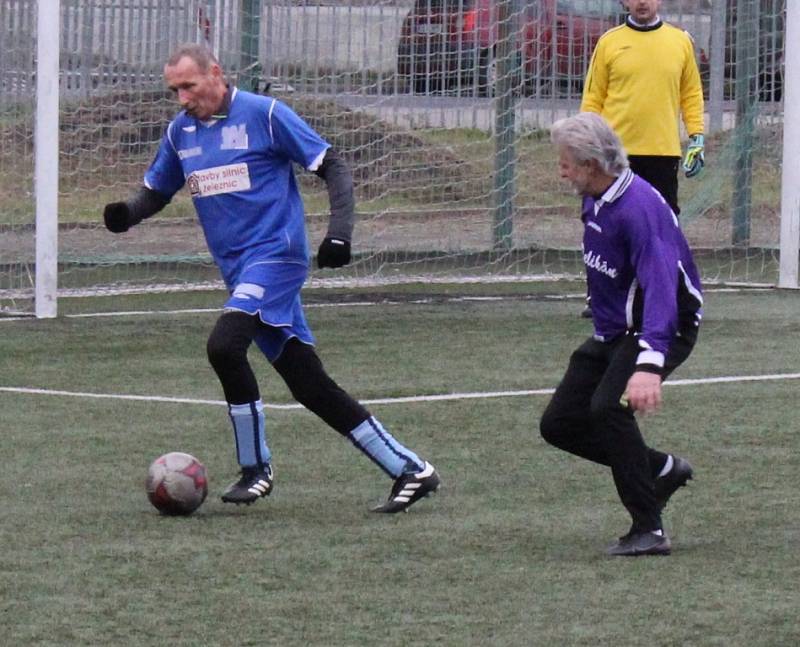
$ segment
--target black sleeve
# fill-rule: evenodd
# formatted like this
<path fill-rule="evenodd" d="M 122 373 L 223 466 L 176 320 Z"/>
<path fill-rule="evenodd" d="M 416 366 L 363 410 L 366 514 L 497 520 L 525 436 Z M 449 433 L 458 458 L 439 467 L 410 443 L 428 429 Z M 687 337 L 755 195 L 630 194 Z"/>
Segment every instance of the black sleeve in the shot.
<path fill-rule="evenodd" d="M 324 180 L 327 186 L 330 204 L 330 219 L 327 237 L 340 239 L 350 242 L 354 223 L 354 214 L 355 206 L 352 176 L 348 165 L 333 148 L 329 148 L 325 153 L 322 164 L 313 172 Z"/>
<path fill-rule="evenodd" d="M 127 201 L 127 205 L 129 209 L 129 225 L 132 226 L 162 210 L 170 201 L 161 194 L 143 185 L 134 196 Z"/>

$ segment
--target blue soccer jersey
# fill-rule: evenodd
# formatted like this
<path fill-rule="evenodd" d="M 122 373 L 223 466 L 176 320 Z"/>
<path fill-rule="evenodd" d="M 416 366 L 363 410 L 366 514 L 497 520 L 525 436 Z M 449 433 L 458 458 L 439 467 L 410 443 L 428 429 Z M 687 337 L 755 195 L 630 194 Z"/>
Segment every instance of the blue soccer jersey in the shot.
<path fill-rule="evenodd" d="M 182 111 L 168 126 L 156 156 L 144 178 L 145 186 L 170 199 L 184 184 L 188 185 L 211 254 L 229 288 L 234 287 L 245 269 L 259 263 L 288 262 L 307 266 L 309 256 L 302 201 L 293 172 L 292 161 L 310 170 L 316 169 L 330 145 L 285 104 L 273 98 L 253 94 L 231 87 L 226 98 L 227 113 L 202 122 Z"/>
<path fill-rule="evenodd" d="M 664 358 L 677 331 L 699 325 L 702 303 L 701 283 L 691 252 L 676 217 L 659 193 L 643 179 L 626 170 L 599 199 L 584 197 L 582 216 L 584 224 L 583 253 L 596 338 L 602 341 L 610 341 L 629 331 L 637 333 L 641 350 L 638 363 L 664 367 Z"/>

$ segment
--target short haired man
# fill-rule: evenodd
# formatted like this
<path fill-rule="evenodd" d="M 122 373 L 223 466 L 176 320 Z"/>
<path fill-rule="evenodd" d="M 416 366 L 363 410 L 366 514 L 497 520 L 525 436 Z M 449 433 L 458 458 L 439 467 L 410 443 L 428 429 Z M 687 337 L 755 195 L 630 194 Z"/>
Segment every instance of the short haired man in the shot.
<path fill-rule="evenodd" d="M 602 115 L 618 135 L 627 153 L 631 170 L 657 188 L 676 214 L 680 213 L 678 202 L 678 172 L 681 156 L 679 121 L 681 117 L 690 137 L 683 168 L 687 177 L 695 176 L 702 170 L 704 163 L 704 110 L 703 91 L 692 40 L 687 32 L 662 21 L 658 13 L 662 0 L 623 0 L 629 13 L 624 23 L 607 31 L 598 41 L 589 66 L 580 109 Z"/>
<path fill-rule="evenodd" d="M 221 495 L 224 502 L 248 505 L 273 491 L 273 472 L 267 440 L 264 409 L 256 379 L 247 358 L 247 350 L 254 341 L 289 387 L 294 397 L 357 447 L 395 481 L 387 501 L 374 511 L 391 513 L 403 511 L 439 487 L 439 477 L 435 469 L 392 436 L 381 423 L 328 376 L 314 350 L 314 340 L 301 306 L 300 291 L 307 275 L 309 259 L 302 202 L 292 167 L 293 161 L 322 178 L 327 183 L 331 212 L 329 228 L 316 256 L 319 267 L 339 267 L 351 262 L 350 241 L 354 216 L 352 177 L 346 164 L 325 140 L 287 106 L 276 99 L 245 92 L 227 83 L 217 59 L 200 45 L 180 46 L 165 64 L 164 77 L 183 109 L 168 126 L 154 161 L 144 176 L 144 185 L 132 199 L 107 205 L 103 214 L 107 229 L 120 234 L 164 208 L 184 183 L 188 186 L 211 253 L 229 290 L 229 297 L 207 343 L 207 356 L 221 383 L 233 427 L 240 477 Z"/>
<path fill-rule="evenodd" d="M 554 123 L 550 136 L 558 151 L 560 173 L 583 198 L 582 217 L 584 225 L 583 254 L 592 306 L 594 333 L 572 355 L 566 372 L 542 417 L 539 428 L 546 442 L 583 458 L 610 467 L 619 497 L 632 518 L 631 530 L 607 551 L 612 555 L 670 554 L 671 545 L 662 525 L 661 513 L 672 494 L 692 477 L 692 467 L 684 459 L 647 447 L 639 429 L 634 412 L 649 413 L 661 405 L 661 382 L 690 355 L 697 338 L 703 303 L 699 275 L 676 217 L 659 192 L 630 170 L 620 140 L 602 117 L 593 113 L 583 113 Z"/>

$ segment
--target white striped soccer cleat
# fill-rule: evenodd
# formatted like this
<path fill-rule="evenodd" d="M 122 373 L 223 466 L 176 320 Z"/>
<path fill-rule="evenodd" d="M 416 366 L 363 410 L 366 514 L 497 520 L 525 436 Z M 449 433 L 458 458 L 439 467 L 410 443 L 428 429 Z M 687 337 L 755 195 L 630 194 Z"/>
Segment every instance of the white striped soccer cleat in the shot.
<path fill-rule="evenodd" d="M 373 512 L 386 513 L 394 513 L 406 511 L 412 505 L 421 499 L 435 492 L 439 487 L 441 482 L 438 474 L 431 463 L 425 462 L 423 469 L 416 473 L 402 474 L 395 482 L 387 501 L 383 504 L 372 509 Z"/>
<path fill-rule="evenodd" d="M 273 472 L 270 464 L 260 467 L 242 467 L 241 476 L 239 480 L 228 487 L 221 497 L 223 502 L 249 505 L 258 499 L 269 495 L 273 488 Z"/>

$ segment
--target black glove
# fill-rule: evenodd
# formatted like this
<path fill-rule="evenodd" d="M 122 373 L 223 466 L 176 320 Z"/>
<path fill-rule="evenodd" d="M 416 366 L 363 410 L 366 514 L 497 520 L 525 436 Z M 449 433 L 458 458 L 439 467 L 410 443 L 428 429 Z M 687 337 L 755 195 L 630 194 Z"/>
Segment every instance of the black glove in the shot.
<path fill-rule="evenodd" d="M 106 228 L 113 233 L 122 233 L 128 231 L 131 225 L 132 218 L 131 210 L 126 202 L 114 202 L 106 205 L 104 209 L 103 216 Z"/>
<path fill-rule="evenodd" d="M 339 238 L 326 237 L 322 242 L 319 248 L 317 256 L 317 264 L 319 268 L 329 267 L 332 268 L 337 268 L 348 264 L 351 259 L 351 247 L 350 242 Z"/>

